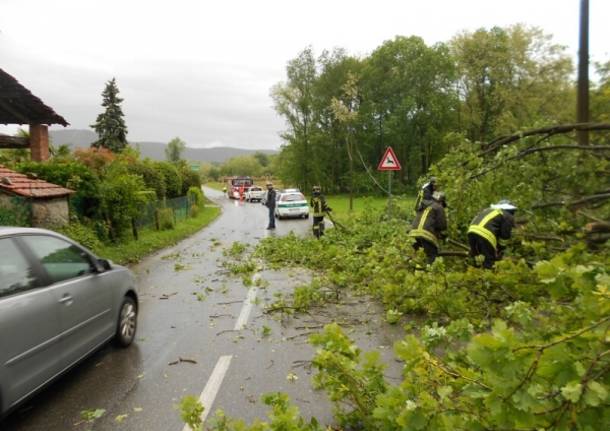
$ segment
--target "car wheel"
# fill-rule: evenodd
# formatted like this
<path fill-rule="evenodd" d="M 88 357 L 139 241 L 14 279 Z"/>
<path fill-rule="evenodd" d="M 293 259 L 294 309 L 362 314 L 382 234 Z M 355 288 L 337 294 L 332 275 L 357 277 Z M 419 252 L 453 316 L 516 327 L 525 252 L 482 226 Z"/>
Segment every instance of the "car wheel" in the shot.
<path fill-rule="evenodd" d="M 118 322 L 115 340 L 117 345 L 121 347 L 127 347 L 134 341 L 137 325 L 137 307 L 135 301 L 130 297 L 126 296 L 123 300 L 120 309 Z"/>

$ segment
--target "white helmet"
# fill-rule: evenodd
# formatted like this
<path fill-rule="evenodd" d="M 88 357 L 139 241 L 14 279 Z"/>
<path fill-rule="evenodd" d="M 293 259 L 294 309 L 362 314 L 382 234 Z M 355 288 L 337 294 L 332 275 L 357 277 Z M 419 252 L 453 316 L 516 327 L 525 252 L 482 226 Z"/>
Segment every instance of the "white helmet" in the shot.
<path fill-rule="evenodd" d="M 515 211 L 517 208 L 512 202 L 506 199 L 502 200 L 495 204 L 492 204 L 491 207 L 493 209 L 497 209 L 511 211 Z"/>

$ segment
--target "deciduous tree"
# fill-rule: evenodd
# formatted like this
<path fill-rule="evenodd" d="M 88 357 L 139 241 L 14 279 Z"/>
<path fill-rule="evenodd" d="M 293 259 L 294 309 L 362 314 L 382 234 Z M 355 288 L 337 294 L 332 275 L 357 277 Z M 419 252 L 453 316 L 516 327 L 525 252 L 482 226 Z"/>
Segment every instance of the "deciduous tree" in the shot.
<path fill-rule="evenodd" d="M 461 127 L 472 141 L 489 141 L 495 136 L 542 123 L 546 124 L 568 122 L 573 118 L 572 104 L 568 103 L 572 89 L 570 77 L 572 70 L 571 60 L 565 53 L 565 47 L 553 43 L 551 37 L 538 28 L 518 25 L 505 28 L 480 29 L 474 32 L 465 32 L 454 37 L 450 44 L 451 50 L 458 68 L 459 77 L 457 88 L 462 104 L 460 112 Z"/>
<path fill-rule="evenodd" d="M 165 152 L 166 160 L 170 162 L 177 163 L 182 159 L 182 155 L 186 147 L 186 143 L 179 138 L 180 137 L 176 137 L 170 141 L 165 148 Z"/>

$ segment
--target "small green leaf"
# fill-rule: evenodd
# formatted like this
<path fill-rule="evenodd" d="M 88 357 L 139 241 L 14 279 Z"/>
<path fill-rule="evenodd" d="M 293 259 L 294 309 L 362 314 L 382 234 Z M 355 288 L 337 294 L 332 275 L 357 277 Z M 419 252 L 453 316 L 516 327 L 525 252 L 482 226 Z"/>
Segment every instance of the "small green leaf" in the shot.
<path fill-rule="evenodd" d="M 437 392 L 441 398 L 442 399 L 444 399 L 450 396 L 453 392 L 453 388 L 450 386 L 442 386 L 437 389 Z"/>
<path fill-rule="evenodd" d="M 579 377 L 583 377 L 586 374 L 586 370 L 582 363 L 579 361 L 577 361 L 574 363 L 574 367 L 576 372 Z"/>
<path fill-rule="evenodd" d="M 591 406 L 596 407 L 606 400 L 608 396 L 608 392 L 605 386 L 595 381 L 590 381 L 587 385 L 587 389 L 585 393 L 584 400 L 586 404 Z"/>
<path fill-rule="evenodd" d="M 577 381 L 573 381 L 565 385 L 562 389 L 561 387 L 561 392 L 564 398 L 572 402 L 573 403 L 577 403 L 582 393 L 582 385 Z"/>
<path fill-rule="evenodd" d="M 106 410 L 104 409 L 96 409 L 94 410 L 85 410 L 81 411 L 81 417 L 84 421 L 88 422 L 92 422 L 101 417 L 105 414 Z"/>

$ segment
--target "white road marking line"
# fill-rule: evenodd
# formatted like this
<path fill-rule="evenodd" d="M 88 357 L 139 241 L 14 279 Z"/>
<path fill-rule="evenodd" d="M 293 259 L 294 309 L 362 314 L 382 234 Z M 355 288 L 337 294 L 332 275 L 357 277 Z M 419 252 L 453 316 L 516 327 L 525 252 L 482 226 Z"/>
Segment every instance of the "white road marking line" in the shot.
<path fill-rule="evenodd" d="M 244 329 L 246 325 L 253 306 L 256 299 L 257 287 L 253 286 L 248 292 L 247 298 L 245 300 L 237 320 L 233 329 L 237 331 Z M 256 273 L 253 277 L 253 281 L 255 284 L 259 278 L 260 280 L 260 274 Z"/>
<path fill-rule="evenodd" d="M 223 380 L 229 368 L 232 359 L 232 355 L 226 355 L 220 357 L 213 370 L 199 399 L 199 400 L 204 407 L 204 411 L 201 417 L 203 423 L 208 415 L 219 390 Z M 244 328 L 247 322 L 256 298 L 257 291 L 257 287 L 253 285 L 249 290 L 235 325 L 234 330 L 240 330 Z M 261 278 L 260 273 L 257 273 L 252 277 L 254 284 Z M 192 431 L 188 425 L 185 424 L 182 431 Z"/>
<path fill-rule="evenodd" d="M 215 366 L 211 374 L 199 399 L 204 408 L 201 418 L 203 423 L 206 419 L 209 412 L 210 412 L 223 380 L 229 368 L 232 359 L 232 355 L 226 355 L 220 357 Z M 184 425 L 182 431 L 192 431 L 188 425 Z"/>

